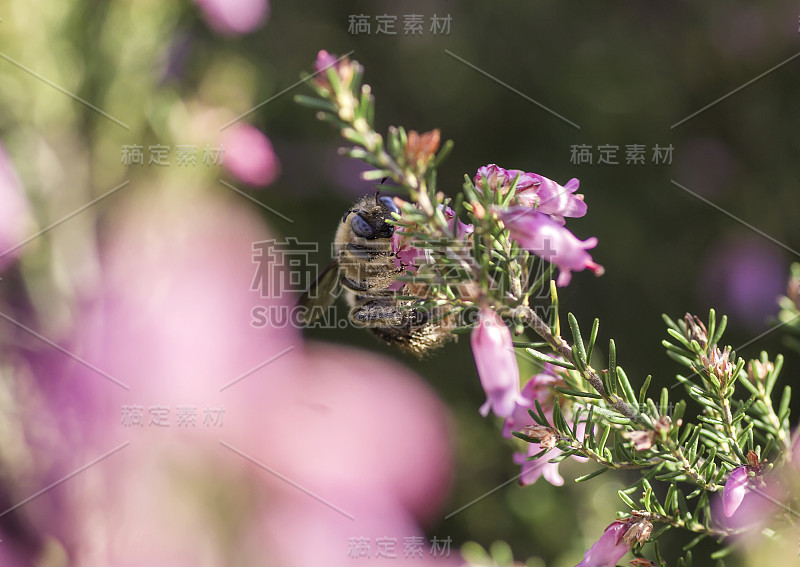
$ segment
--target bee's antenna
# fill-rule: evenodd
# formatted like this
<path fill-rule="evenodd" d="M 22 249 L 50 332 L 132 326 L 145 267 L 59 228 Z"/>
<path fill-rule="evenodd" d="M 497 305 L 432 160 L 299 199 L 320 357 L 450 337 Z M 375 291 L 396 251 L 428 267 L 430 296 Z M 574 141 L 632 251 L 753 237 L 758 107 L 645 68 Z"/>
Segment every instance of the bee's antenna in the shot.
<path fill-rule="evenodd" d="M 375 201 L 377 207 L 378 204 L 378 197 L 380 190 L 380 186 L 388 179 L 388 175 L 387 177 L 382 178 L 380 182 L 376 188 L 375 197 Z"/>

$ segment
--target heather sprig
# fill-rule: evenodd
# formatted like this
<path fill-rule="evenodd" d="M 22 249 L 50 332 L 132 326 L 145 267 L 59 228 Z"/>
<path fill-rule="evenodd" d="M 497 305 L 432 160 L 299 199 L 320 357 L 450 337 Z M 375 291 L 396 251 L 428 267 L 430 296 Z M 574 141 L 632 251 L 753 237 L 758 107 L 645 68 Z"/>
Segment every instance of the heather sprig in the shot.
<path fill-rule="evenodd" d="M 633 564 L 665 566 L 656 541 L 666 530 L 679 529 L 692 533 L 679 565 L 691 565 L 691 548 L 704 538 L 717 539 L 721 548 L 711 558 L 720 561 L 730 551 L 728 538 L 760 524 L 776 531 L 787 516 L 754 517 L 746 529 L 726 522 L 749 495 L 770 490 L 789 503 L 791 495 L 771 471 L 791 460 L 790 386 L 776 391 L 783 358 L 764 354 L 747 361 L 722 341 L 727 321 L 711 310 L 706 321 L 689 314 L 676 321 L 665 315 L 667 355 L 686 369 L 675 376 L 675 384 L 650 395 L 651 376 L 633 381 L 618 362 L 615 340 L 607 338 L 605 356 L 601 357 L 599 320 L 583 327 L 571 312 L 562 317 L 557 288 L 569 285 L 574 272 L 604 273 L 588 252 L 598 246 L 598 238 L 579 239 L 567 227 L 570 218 L 584 216 L 589 210 L 575 178 L 562 185 L 541 175 L 491 164 L 480 167 L 474 176 L 465 175 L 461 189 L 452 197 L 437 189 L 437 167 L 454 146 L 449 140 L 440 147 L 440 131 L 420 133 L 393 126 L 385 137 L 374 131 L 374 98 L 368 85 L 361 84 L 363 69 L 357 62 L 321 51 L 315 65 L 317 73 L 309 82 L 317 97 L 297 97 L 297 101 L 318 110 L 318 117 L 335 125 L 351 146 L 341 149 L 344 155 L 362 160 L 373 168 L 363 175 L 368 180 L 390 179 L 389 187 L 399 192 L 393 247 L 399 269 L 396 292 L 415 309 L 443 312 L 459 321 L 454 333 L 469 333 L 479 377 L 488 399 L 479 412 L 504 418 L 504 435 L 526 442 L 527 450 L 514 456 L 523 469 L 520 482 L 527 485 L 541 477 L 556 485 L 563 483 L 556 464 L 570 457 L 588 461 L 592 469 L 575 481 L 584 482 L 613 470 L 633 471 L 639 478 L 618 494 L 624 506 L 579 565 L 612 565 L 630 550 L 637 557 Z M 781 309 L 784 323 L 800 330 L 800 265 L 796 265 Z M 518 357 L 530 357 L 544 368 L 520 387 Z M 721 499 L 726 519 L 716 511 L 715 501 Z M 643 558 L 644 546 L 650 546 L 652 560 Z M 538 336 L 534 342 L 525 338 L 528 331 Z M 679 385 L 686 397 L 675 400 Z"/>

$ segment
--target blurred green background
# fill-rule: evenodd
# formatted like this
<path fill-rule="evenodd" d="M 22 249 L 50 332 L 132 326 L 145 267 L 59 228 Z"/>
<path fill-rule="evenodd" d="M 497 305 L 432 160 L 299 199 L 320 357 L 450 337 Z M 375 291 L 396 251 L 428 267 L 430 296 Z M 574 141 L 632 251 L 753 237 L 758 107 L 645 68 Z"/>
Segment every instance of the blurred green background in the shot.
<path fill-rule="evenodd" d="M 585 325 L 600 318 L 600 345 L 615 338 L 619 361 L 636 385 L 652 372 L 655 388 L 672 384 L 678 366 L 663 354 L 661 312 L 676 318 L 688 311 L 705 318 L 710 306 L 729 315 L 727 342 L 736 347 L 767 333 L 738 353 L 749 357 L 782 351 L 781 330 L 770 332 L 791 261 L 798 261 L 800 194 L 800 78 L 800 29 L 796 2 L 624 2 L 609 6 L 547 1 L 272 2 L 269 20 L 252 34 L 227 36 L 212 32 L 192 2 L 11 0 L 0 9 L 0 135 L 22 176 L 40 228 L 130 178 L 132 187 L 163 182 L 164 178 L 199 179 L 228 180 L 294 223 L 254 205 L 277 236 L 321 244 L 312 260 L 322 266 L 330 260 L 330 241 L 342 211 L 373 186 L 358 179 L 362 166 L 337 155 L 338 134 L 291 99 L 310 90 L 297 82 L 322 48 L 339 55 L 353 50 L 376 97 L 378 132 L 394 124 L 421 131 L 438 128 L 456 147 L 439 172 L 439 187 L 452 195 L 479 166 L 489 163 L 536 172 L 561 183 L 578 176 L 590 212 L 568 224 L 578 237 L 600 239 L 592 257 L 607 269 L 599 280 L 580 272 L 560 295 L 561 304 Z M 624 478 L 606 475 L 583 486 L 569 482 L 587 467 L 565 464 L 566 489 L 542 483 L 523 489 L 512 482 L 459 513 L 428 527 L 430 535 L 488 544 L 497 539 L 509 540 L 517 558 L 540 557 L 548 566 L 574 565 L 611 519 Z M 500 424 L 477 416 L 483 397 L 466 338 L 422 363 L 402 355 L 358 331 L 318 329 L 307 333 L 313 339 L 358 345 L 399 359 L 424 377 L 452 409 L 457 478 L 445 514 L 454 511 L 517 475 L 511 444 L 500 439 Z M 265 189 L 249 190 L 215 168 L 127 167 L 120 162 L 123 144 L 217 144 L 220 125 L 260 104 L 245 119 L 269 136 L 280 164 L 280 178 Z M 30 301 L 46 325 L 57 330 L 92 269 L 92 232 L 112 198 L 39 241 L 19 269 L 25 286 L 7 298 Z M 127 130 L 31 74 L 38 74 L 124 122 Z M 397 36 L 376 35 L 376 15 L 397 16 Z M 423 35 L 405 36 L 402 21 L 407 14 L 423 15 Z M 573 164 L 572 147 L 590 145 L 594 164 Z M 626 145 L 644 145 L 645 164 L 626 164 Z M 350 33 L 349 18 L 367 15 L 373 33 Z M 788 353 L 783 378 L 793 384 L 800 366 L 796 354 Z M 450 33 L 430 32 L 432 16 L 450 16 Z M 602 145 L 617 146 L 616 165 L 598 163 Z M 671 163 L 652 163 L 656 146 L 672 148 Z M 672 562 L 687 539 L 669 534 Z"/>

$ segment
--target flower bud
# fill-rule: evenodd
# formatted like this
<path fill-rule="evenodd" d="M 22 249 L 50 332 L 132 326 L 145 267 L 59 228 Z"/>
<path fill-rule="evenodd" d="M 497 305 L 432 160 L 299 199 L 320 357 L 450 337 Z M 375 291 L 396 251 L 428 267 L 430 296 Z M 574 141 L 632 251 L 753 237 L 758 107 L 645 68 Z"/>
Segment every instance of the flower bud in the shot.
<path fill-rule="evenodd" d="M 763 363 L 758 360 L 751 360 L 748 364 L 747 368 L 748 376 L 751 382 L 757 383 L 759 382 L 763 383 L 767 377 L 774 369 L 773 363 L 769 361 Z"/>
<path fill-rule="evenodd" d="M 686 313 L 684 320 L 686 324 L 686 330 L 685 335 L 688 341 L 696 341 L 704 351 L 706 349 L 708 342 L 708 333 L 706 328 L 702 321 L 696 316 Z"/>
<path fill-rule="evenodd" d="M 523 433 L 528 436 L 537 439 L 539 444 L 542 448 L 551 449 L 555 447 L 559 437 L 557 433 L 551 428 L 538 425 L 530 425 L 523 428 Z"/>
<path fill-rule="evenodd" d="M 425 170 L 428 164 L 434 156 L 439 147 L 440 141 L 440 131 L 436 129 L 420 134 L 414 130 L 408 131 L 405 151 L 405 155 L 406 163 L 415 168 L 420 172 Z"/>
<path fill-rule="evenodd" d="M 729 383 L 732 377 L 735 366 L 730 359 L 730 348 L 726 347 L 722 352 L 718 347 L 713 347 L 708 355 L 701 355 L 700 359 L 708 373 L 716 377 L 723 388 Z"/>
<path fill-rule="evenodd" d="M 630 547 L 632 547 L 637 544 L 642 544 L 649 540 L 653 530 L 653 525 L 646 517 L 639 517 L 639 519 L 632 524 L 625 533 L 622 538 L 622 541 Z M 635 512 L 633 517 L 636 517 Z"/>
<path fill-rule="evenodd" d="M 650 449 L 653 445 L 655 434 L 654 430 L 636 430 L 623 433 L 623 437 L 632 441 L 634 449 L 637 451 L 644 451 Z"/>

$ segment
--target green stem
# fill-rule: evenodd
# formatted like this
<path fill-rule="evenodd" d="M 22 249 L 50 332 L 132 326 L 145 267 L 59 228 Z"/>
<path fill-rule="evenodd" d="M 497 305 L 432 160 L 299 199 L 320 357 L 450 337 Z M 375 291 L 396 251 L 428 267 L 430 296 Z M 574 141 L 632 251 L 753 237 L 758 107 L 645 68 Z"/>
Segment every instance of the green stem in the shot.
<path fill-rule="evenodd" d="M 648 468 L 659 463 L 655 461 L 649 461 L 645 463 L 621 462 L 616 462 L 607 460 L 599 454 L 585 446 L 576 440 L 567 438 L 561 440 L 566 440 L 570 442 L 570 448 L 578 451 L 583 456 L 601 465 L 611 469 L 639 469 Z"/>
<path fill-rule="evenodd" d="M 643 421 L 639 412 L 618 396 L 606 392 L 602 381 L 597 372 L 587 362 L 581 365 L 576 362 L 572 347 L 562 338 L 553 334 L 548 324 L 541 319 L 532 309 L 521 306 L 518 310 L 523 319 L 528 322 L 532 329 L 541 337 L 559 354 L 567 361 L 573 364 L 579 369 L 584 365 L 584 370 L 578 370 L 586 380 L 603 398 L 610 407 L 622 415 L 642 424 L 650 430 L 651 426 Z"/>
<path fill-rule="evenodd" d="M 675 443 L 672 439 L 668 439 L 668 443 L 663 444 L 670 454 L 676 461 L 687 476 L 698 486 L 709 492 L 716 492 L 719 487 L 713 483 L 708 483 L 698 471 L 694 468 L 686 457 L 683 452 L 683 448 Z"/>
<path fill-rule="evenodd" d="M 702 534 L 717 538 L 722 537 L 728 537 L 746 530 L 722 529 L 717 529 L 708 527 L 698 522 L 687 523 L 682 519 L 649 512 L 638 514 L 654 522 L 665 523 L 677 528 L 685 529 L 695 533 Z"/>

